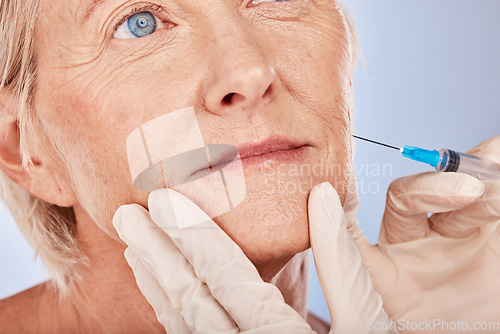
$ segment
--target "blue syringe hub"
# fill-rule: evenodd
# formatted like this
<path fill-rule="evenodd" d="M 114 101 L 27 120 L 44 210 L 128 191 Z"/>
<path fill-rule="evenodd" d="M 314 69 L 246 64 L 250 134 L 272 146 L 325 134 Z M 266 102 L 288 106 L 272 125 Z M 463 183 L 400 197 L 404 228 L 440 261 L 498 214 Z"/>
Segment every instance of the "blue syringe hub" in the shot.
<path fill-rule="evenodd" d="M 440 155 L 439 151 L 435 150 L 428 150 L 416 147 L 404 145 L 400 150 L 403 156 L 410 159 L 421 162 L 426 163 L 432 166 L 432 167 L 436 167 L 439 163 L 440 159 Z"/>

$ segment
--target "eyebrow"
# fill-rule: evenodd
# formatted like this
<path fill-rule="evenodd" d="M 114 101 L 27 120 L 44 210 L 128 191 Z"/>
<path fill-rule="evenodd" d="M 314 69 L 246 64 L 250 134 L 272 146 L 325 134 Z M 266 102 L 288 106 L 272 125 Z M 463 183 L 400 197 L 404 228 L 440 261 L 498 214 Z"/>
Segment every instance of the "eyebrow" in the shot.
<path fill-rule="evenodd" d="M 102 5 L 107 0 L 92 0 L 89 5 L 85 8 L 83 16 L 81 18 L 81 22 L 83 23 L 88 20 L 91 15 L 95 12 L 95 9 Z"/>

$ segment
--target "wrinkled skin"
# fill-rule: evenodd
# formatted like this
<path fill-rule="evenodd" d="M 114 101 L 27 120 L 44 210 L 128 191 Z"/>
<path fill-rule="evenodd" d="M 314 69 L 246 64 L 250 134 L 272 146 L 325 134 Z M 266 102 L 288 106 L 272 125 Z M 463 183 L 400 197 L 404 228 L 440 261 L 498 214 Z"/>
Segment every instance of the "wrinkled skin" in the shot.
<path fill-rule="evenodd" d="M 153 34 L 133 39 L 113 39 L 113 27 L 136 5 L 135 1 L 110 1 L 99 7 L 83 23 L 81 18 L 85 9 L 81 2 L 45 1 L 39 25 L 39 50 L 41 54 L 39 66 L 38 115 L 47 138 L 57 146 L 63 158 L 60 164 L 66 171 L 63 175 L 74 198 L 70 205 L 74 205 L 78 217 L 85 214 L 106 233 L 114 236 L 110 221 L 119 204 L 136 203 L 146 206 L 147 193 L 134 189 L 129 173 L 125 145 L 126 136 L 139 125 L 163 114 L 188 106 L 194 106 L 203 136 L 207 143 L 227 143 L 237 146 L 246 142 L 257 142 L 273 135 L 281 135 L 309 145 L 301 159 L 281 165 L 277 176 L 277 163 L 245 169 L 247 197 L 236 209 L 215 220 L 231 236 L 258 267 L 264 277 L 271 278 L 291 256 L 308 247 L 306 200 L 313 185 L 326 181 L 336 185 L 342 200 L 345 195 L 345 186 L 350 167 L 351 57 L 349 35 L 345 20 L 338 7 L 331 1 L 315 1 L 295 0 L 254 4 L 249 1 L 169 1 L 164 4 L 165 11 L 146 8 L 163 22 Z M 292 169 L 295 164 L 326 164 L 340 167 L 319 173 L 295 176 Z M 225 96 L 234 93 L 229 102 Z"/>
<path fill-rule="evenodd" d="M 20 164 L 15 115 L 4 117 L 0 126 L 7 139 L 0 147 L 0 167 L 16 182 L 37 197 L 56 205 L 74 208 L 77 222 L 77 242 L 89 261 L 79 274 L 82 278 L 63 300 L 43 284 L 0 302 L 0 319 L 9 332 L 24 331 L 59 333 L 77 332 L 116 332 L 149 333 L 165 331 L 137 287 L 134 276 L 123 257 L 125 246 L 112 227 L 112 217 L 119 206 L 135 202 L 147 208 L 147 193 L 134 188 L 128 166 L 125 141 L 128 135 L 143 123 L 182 108 L 193 106 L 206 144 L 256 145 L 268 139 L 285 138 L 302 146 L 295 153 L 285 152 L 286 159 L 271 159 L 245 167 L 246 198 L 235 209 L 216 218 L 215 222 L 235 241 L 257 268 L 264 280 L 273 282 L 281 291 L 286 302 L 307 318 L 307 253 L 300 253 L 309 247 L 307 211 L 307 198 L 313 186 L 328 180 L 338 190 L 341 201 L 345 200 L 351 159 L 352 55 L 348 26 L 338 4 L 330 0 L 251 1 L 155 0 L 151 2 L 107 0 L 84 19 L 90 1 L 44 0 L 37 25 L 38 78 L 35 104 L 37 125 L 28 143 L 34 164 L 27 174 Z M 133 39 L 118 39 L 113 30 L 134 11 L 149 11 L 156 16 L 157 30 L 150 35 Z M 207 197 L 192 199 L 203 209 Z M 6 97 L 0 93 L 0 106 L 6 106 Z"/>

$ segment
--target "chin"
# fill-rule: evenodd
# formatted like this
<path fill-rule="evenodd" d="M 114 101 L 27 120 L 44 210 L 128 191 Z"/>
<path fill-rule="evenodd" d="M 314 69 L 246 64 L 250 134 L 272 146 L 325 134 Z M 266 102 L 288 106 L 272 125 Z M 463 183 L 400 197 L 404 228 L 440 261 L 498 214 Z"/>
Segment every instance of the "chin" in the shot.
<path fill-rule="evenodd" d="M 310 248 L 307 209 L 307 201 L 310 190 L 302 192 L 288 193 L 280 191 L 279 187 L 270 187 L 266 189 L 248 186 L 245 200 L 232 210 L 214 219 L 217 224 L 235 241 L 245 254 L 256 267 L 264 281 L 268 281 L 276 275 L 294 255 Z"/>

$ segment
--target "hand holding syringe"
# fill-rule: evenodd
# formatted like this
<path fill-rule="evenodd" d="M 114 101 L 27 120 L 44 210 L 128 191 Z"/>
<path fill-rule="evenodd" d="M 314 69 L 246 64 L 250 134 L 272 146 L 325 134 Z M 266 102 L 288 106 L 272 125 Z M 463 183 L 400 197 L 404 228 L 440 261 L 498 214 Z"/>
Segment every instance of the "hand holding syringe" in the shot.
<path fill-rule="evenodd" d="M 354 135 L 354 137 L 363 140 L 380 145 L 401 151 L 402 155 L 413 160 L 426 163 L 432 166 L 439 172 L 458 172 L 467 174 L 475 177 L 479 179 L 500 179 L 500 165 L 490 161 L 448 149 L 434 150 L 428 150 L 411 146 L 404 146 L 400 148 L 378 142 Z"/>

